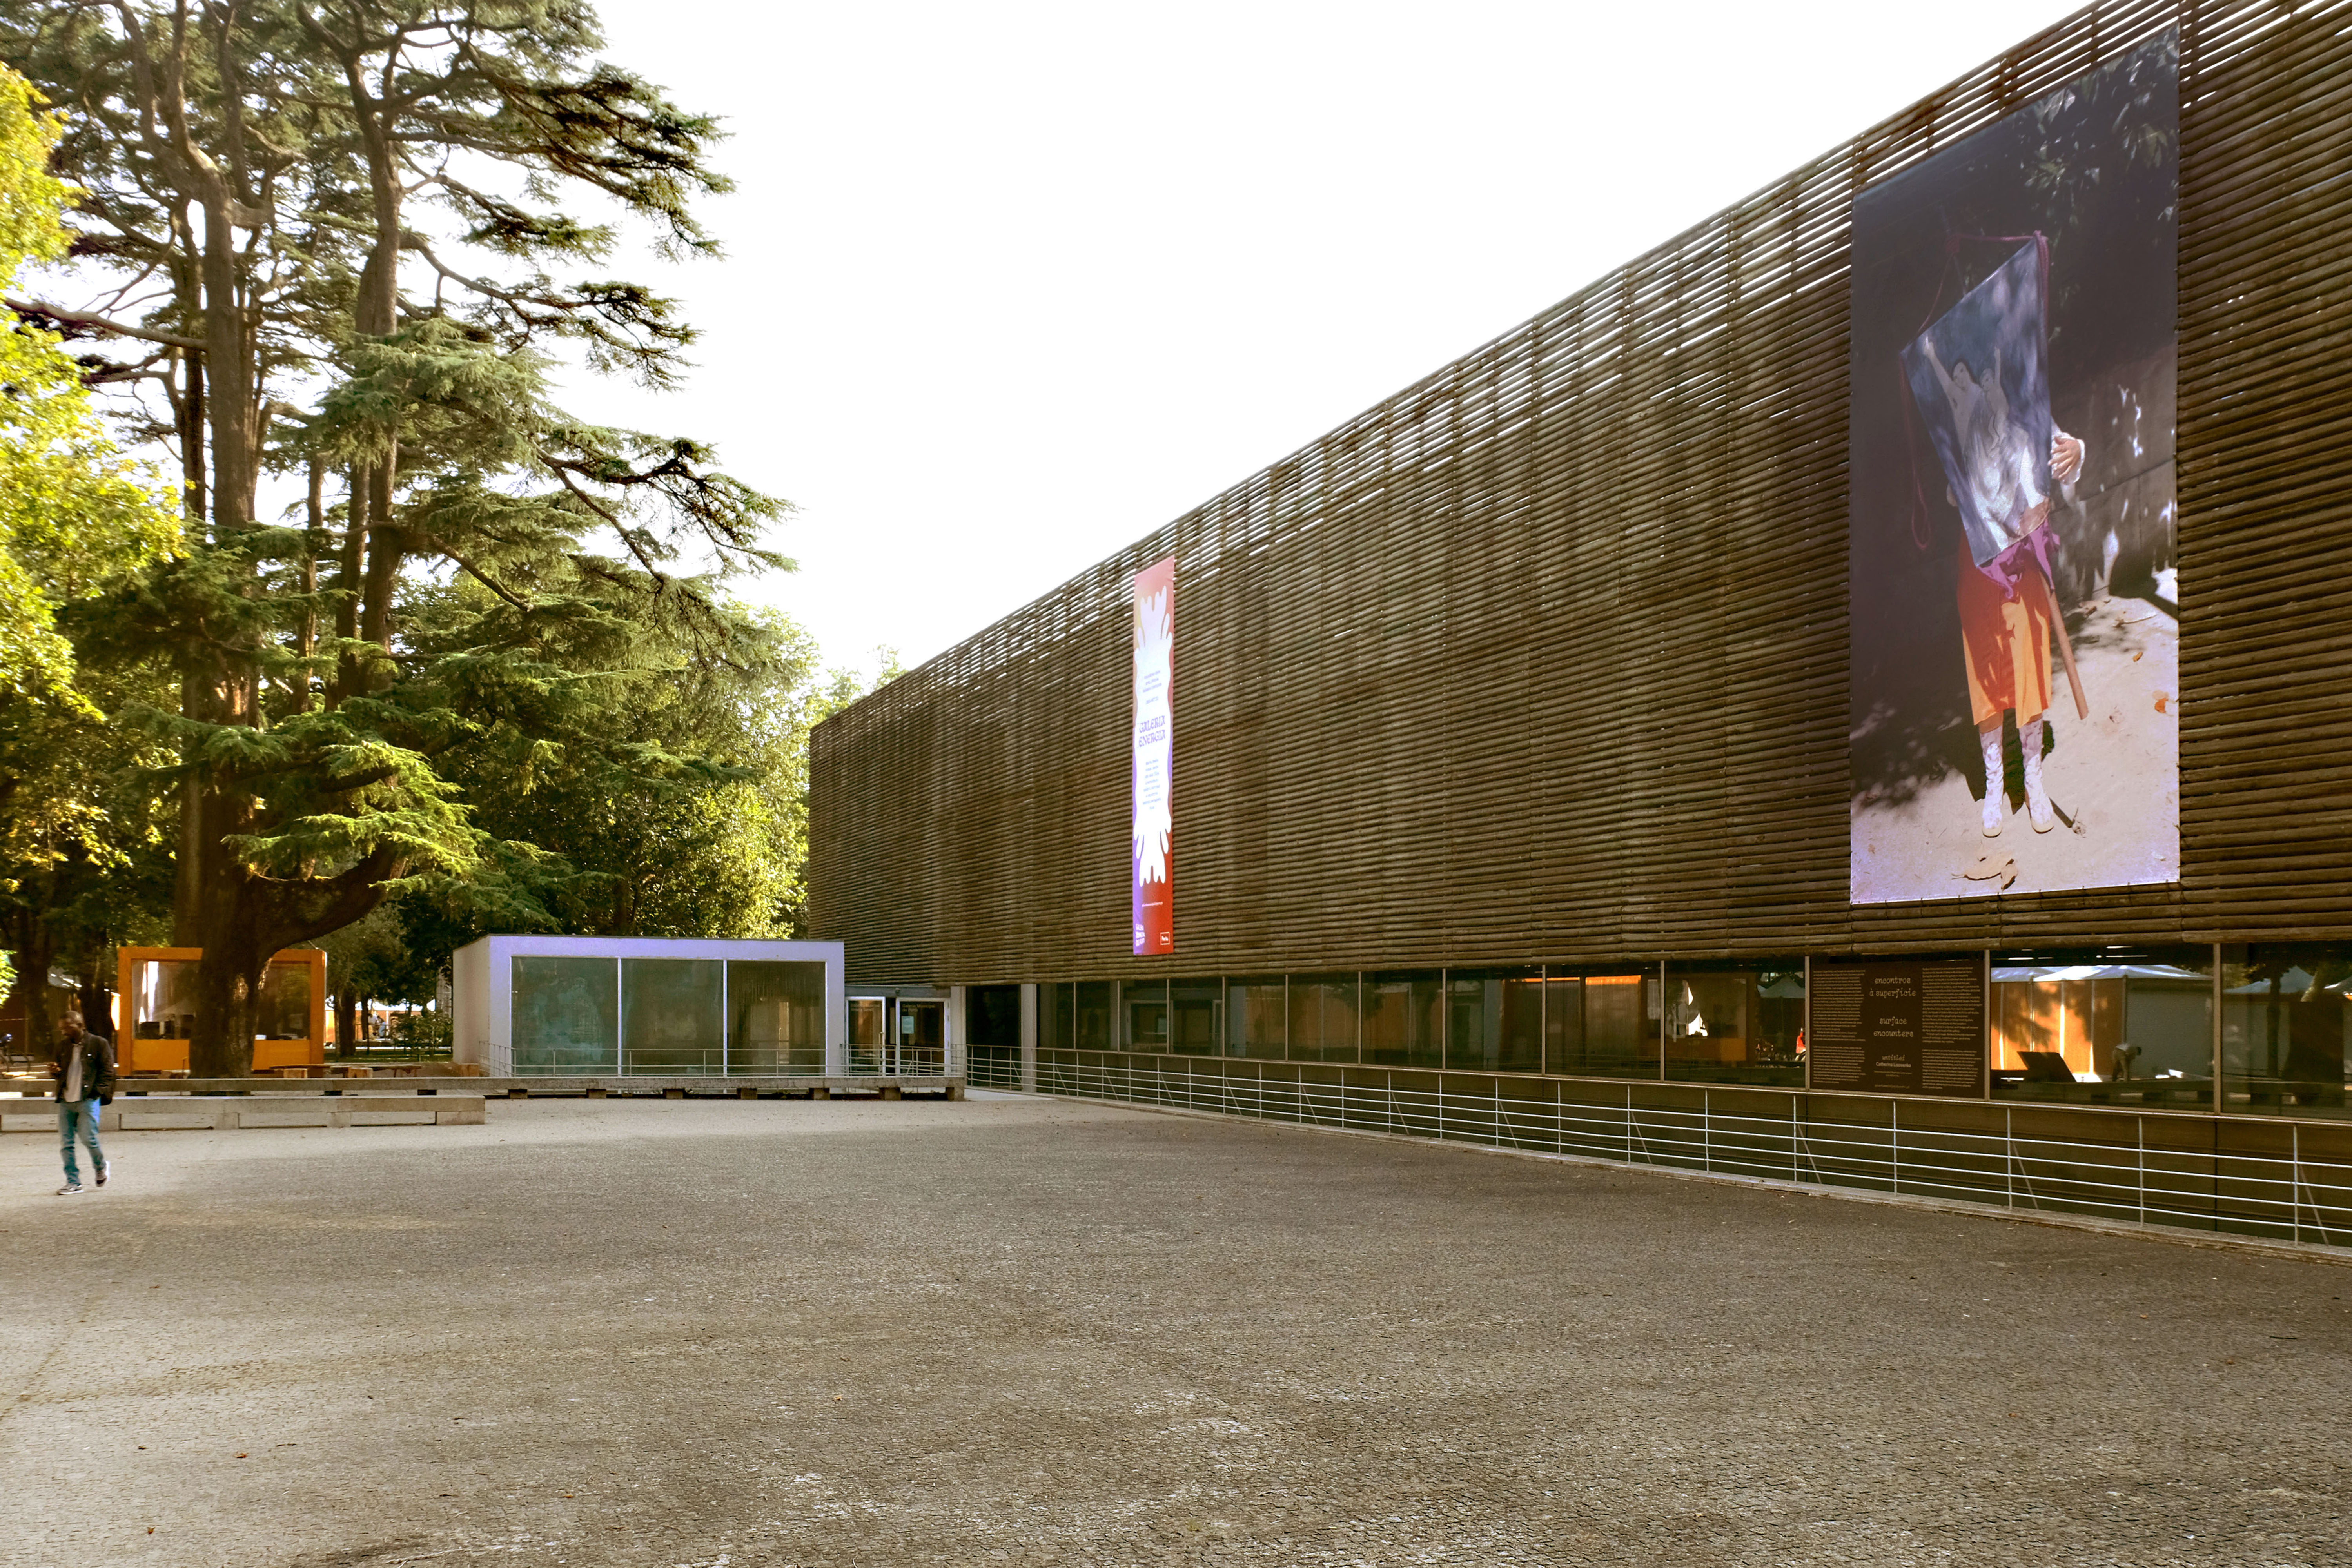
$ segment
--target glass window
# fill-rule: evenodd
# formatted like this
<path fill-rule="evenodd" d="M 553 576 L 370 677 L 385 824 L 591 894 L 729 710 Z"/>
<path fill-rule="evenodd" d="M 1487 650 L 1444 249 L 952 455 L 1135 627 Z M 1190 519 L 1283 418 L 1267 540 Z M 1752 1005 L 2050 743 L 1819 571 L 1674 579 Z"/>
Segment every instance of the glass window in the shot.
<path fill-rule="evenodd" d="M 621 961 L 624 1074 L 714 1075 L 723 1072 L 722 961 L 626 957 Z"/>
<path fill-rule="evenodd" d="M 852 1047 L 879 1051 L 887 1043 L 888 1002 L 881 997 L 852 997 L 847 1000 L 849 1038 L 847 1042 Z"/>
<path fill-rule="evenodd" d="M 1285 1056 L 1286 1046 L 1286 982 L 1279 976 L 1233 981 L 1228 986 L 1226 1049 L 1228 1056 L 1279 1059 Z"/>
<path fill-rule="evenodd" d="M 1170 985 L 1171 1029 L 1170 1048 L 1178 1054 L 1217 1055 L 1221 1045 L 1223 987 L 1220 980 L 1172 981 Z"/>
<path fill-rule="evenodd" d="M 1288 1057 L 1290 1060 L 1353 1063 L 1359 1059 L 1359 976 L 1349 973 L 1331 975 L 1295 975 L 1288 977 Z"/>
<path fill-rule="evenodd" d="M 1125 1047 L 1139 1052 L 1165 1053 L 1169 1048 L 1170 1028 L 1167 984 L 1163 980 L 1122 983 L 1121 994 L 1126 1022 Z"/>
<path fill-rule="evenodd" d="M 616 1074 L 619 1070 L 617 966 L 613 957 L 518 955 L 511 959 L 510 1062 L 516 1075 Z"/>
<path fill-rule="evenodd" d="M 2224 1110 L 2244 1112 L 2339 1118 L 2346 1114 L 2347 1037 L 2352 1027 L 2352 945 L 2255 944 L 2223 949 L 2222 1047 Z"/>
<path fill-rule="evenodd" d="M 945 1029 L 945 1002 L 934 999 L 901 999 L 899 1005 L 898 1044 L 902 1048 L 933 1050 L 943 1048 Z"/>
<path fill-rule="evenodd" d="M 1075 1026 L 1074 1007 L 1075 986 L 1070 983 L 1048 983 L 1038 985 L 1038 1045 L 1041 1049 L 1067 1049 L 1072 1046 Z"/>
<path fill-rule="evenodd" d="M 972 986 L 966 991 L 966 1018 L 969 1044 L 976 1047 L 1018 1048 L 1020 1042 L 1020 987 L 1016 985 Z"/>
<path fill-rule="evenodd" d="M 311 1025 L 310 964 L 272 963 L 265 966 L 257 997 L 257 1037 L 277 1040 L 308 1040 Z"/>
<path fill-rule="evenodd" d="M 726 976 L 728 1005 L 731 1016 L 728 1065 L 730 1072 L 748 1075 L 816 1074 L 825 1070 L 824 963 L 805 962 L 728 961 Z"/>
<path fill-rule="evenodd" d="M 1446 976 L 1445 1060 L 1448 1068 L 1459 1070 L 1540 1072 L 1542 1066 L 1540 970 L 1448 970 Z"/>
<path fill-rule="evenodd" d="M 1802 1037 L 1805 1011 L 1804 963 L 1801 958 L 1738 965 L 1668 965 L 1665 981 L 1665 1075 L 1680 1080 L 1803 1087 Z"/>
<path fill-rule="evenodd" d="M 1441 1066 L 1440 974 L 1435 972 L 1373 973 L 1366 978 L 1363 997 L 1363 1059 L 1366 1063 L 1433 1068 Z"/>
<path fill-rule="evenodd" d="M 2211 1104 L 2212 992 L 2210 947 L 2000 951 L 1990 957 L 1988 1022 L 1993 1096 L 1998 1099 L 2205 1108 Z"/>
<path fill-rule="evenodd" d="M 1630 969 L 1580 973 L 1547 970 L 1545 1018 L 1547 1070 L 1558 1075 L 1653 1079 L 1658 1075 L 1661 1009 L 1656 973 Z"/>
<path fill-rule="evenodd" d="M 191 960 L 147 960 L 135 964 L 132 983 L 134 990 L 130 1007 L 133 1039 L 184 1039 L 192 1037 L 195 1020 L 197 962 Z"/>
<path fill-rule="evenodd" d="M 1075 986 L 1075 1020 L 1073 1042 L 1076 1048 L 1089 1050 L 1107 1050 L 1112 1046 L 1112 987 L 1109 982 L 1077 983 Z"/>

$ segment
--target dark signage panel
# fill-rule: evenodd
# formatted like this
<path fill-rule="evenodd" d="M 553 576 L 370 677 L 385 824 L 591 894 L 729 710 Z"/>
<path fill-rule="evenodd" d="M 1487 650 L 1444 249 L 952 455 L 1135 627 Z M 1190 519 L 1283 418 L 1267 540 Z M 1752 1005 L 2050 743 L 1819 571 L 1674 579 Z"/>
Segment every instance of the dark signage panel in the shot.
<path fill-rule="evenodd" d="M 1808 1039 L 1811 1088 L 1977 1097 L 1982 1095 L 1986 1052 L 1983 960 L 1965 959 L 1814 962 L 1811 977 Z"/>

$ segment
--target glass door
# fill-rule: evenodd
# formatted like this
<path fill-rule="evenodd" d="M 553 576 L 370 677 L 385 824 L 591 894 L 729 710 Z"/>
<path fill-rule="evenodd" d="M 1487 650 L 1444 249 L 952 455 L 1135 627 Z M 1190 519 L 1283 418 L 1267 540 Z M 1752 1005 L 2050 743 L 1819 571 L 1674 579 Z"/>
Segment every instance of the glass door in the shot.
<path fill-rule="evenodd" d="M 890 1003 L 887 998 L 854 996 L 847 998 L 849 1033 L 847 1071 L 854 1072 L 881 1072 L 891 1044 Z"/>
<path fill-rule="evenodd" d="M 896 1005 L 896 1027 L 893 1033 L 893 1058 L 887 1069 L 894 1074 L 938 1074 L 945 1072 L 945 1002 L 938 999 L 899 999 Z"/>

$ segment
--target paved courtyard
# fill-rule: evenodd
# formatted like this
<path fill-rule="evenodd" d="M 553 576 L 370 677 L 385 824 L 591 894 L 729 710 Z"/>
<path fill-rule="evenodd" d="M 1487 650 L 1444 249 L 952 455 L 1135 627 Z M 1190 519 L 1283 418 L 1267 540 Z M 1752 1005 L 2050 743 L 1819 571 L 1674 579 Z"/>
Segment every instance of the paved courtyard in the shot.
<path fill-rule="evenodd" d="M 58 1201 L 53 1139 L 12 1133 L 0 1143 L 0 1557 L 8 1564 L 893 1564 L 897 1563 L 2342 1564 L 2352 1561 L 2352 1268 L 1428 1146 L 1005 1097 L 961 1102 L 494 1101 L 488 1126 L 117 1134 L 121 1178 L 102 1194 Z"/>

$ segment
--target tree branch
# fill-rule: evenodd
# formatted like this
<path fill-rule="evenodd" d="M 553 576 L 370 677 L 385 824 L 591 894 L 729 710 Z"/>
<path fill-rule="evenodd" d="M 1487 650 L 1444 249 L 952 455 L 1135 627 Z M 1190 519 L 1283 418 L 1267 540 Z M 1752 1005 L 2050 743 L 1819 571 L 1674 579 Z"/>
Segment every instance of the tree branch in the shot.
<path fill-rule="evenodd" d="M 44 318 L 110 334 L 200 352 L 207 346 L 205 340 L 120 322 L 93 312 L 72 310 L 48 303 L 7 298 L 0 302 L 23 318 Z"/>

